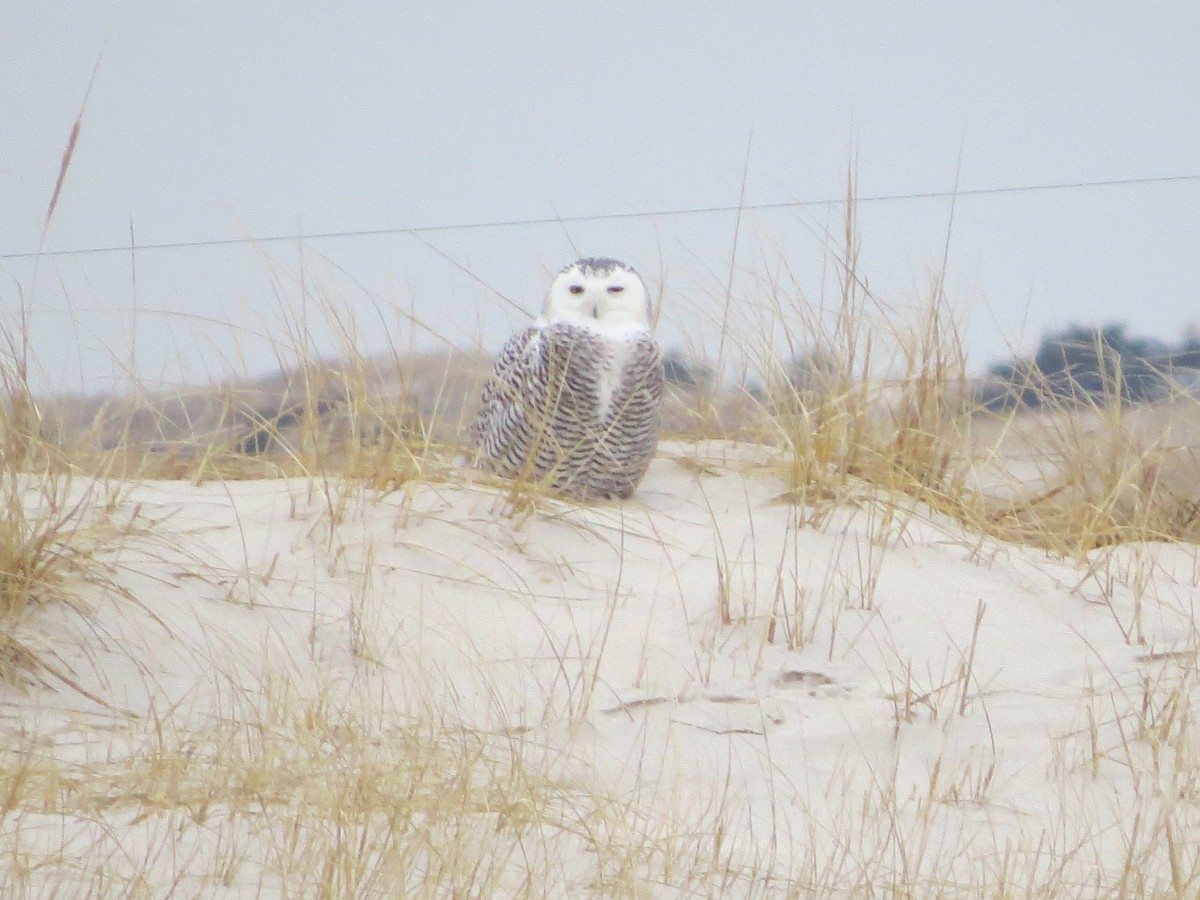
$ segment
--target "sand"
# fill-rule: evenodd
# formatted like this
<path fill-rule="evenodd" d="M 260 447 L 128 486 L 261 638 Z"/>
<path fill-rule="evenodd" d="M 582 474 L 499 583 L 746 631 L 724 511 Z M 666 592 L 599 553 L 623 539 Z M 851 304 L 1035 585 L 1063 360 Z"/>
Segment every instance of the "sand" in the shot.
<path fill-rule="evenodd" d="M 1170 854 L 1156 822 L 1197 821 L 1186 697 L 1199 569 L 1193 544 L 1130 544 L 1072 560 L 974 535 L 908 499 L 861 491 L 855 503 L 819 509 L 784 503 L 778 452 L 749 443 L 664 443 L 642 487 L 629 502 L 582 505 L 547 498 L 513 511 L 503 487 L 466 472 L 380 494 L 333 479 L 111 483 L 111 520 L 136 529 L 103 555 L 110 584 L 79 586 L 77 604 L 49 604 L 23 626 L 26 638 L 73 686 L 44 671 L 38 684 L 0 688 L 0 712 L 10 764 L 23 752 L 31 768 L 99 774 L 162 747 L 192 747 L 202 769 L 214 735 L 278 728 L 285 748 L 313 713 L 358 723 L 382 760 L 396 760 L 389 730 L 418 720 L 518 747 L 528 765 L 582 796 L 614 798 L 630 833 L 680 856 L 676 869 L 647 853 L 617 886 L 598 875 L 596 843 L 560 836 L 503 861 L 486 894 L 622 893 L 632 884 L 646 896 L 835 894 L 1035 894 L 1048 884 L 1071 896 L 1117 893 L 1135 857 L 1133 892 L 1171 891 Z M 265 802 L 256 814 L 238 809 L 216 788 L 203 816 L 183 786 L 176 801 L 115 794 L 109 803 L 25 802 L 6 814 L 7 895 L 120 891 L 123 878 L 149 896 L 298 896 L 315 889 L 288 867 L 307 844 L 282 842 L 273 823 L 290 821 Z M 397 880 L 356 883 L 355 894 L 387 896 L 427 883 L 417 862 Z M 272 796 L 279 809 L 310 801 L 299 784 Z M 680 837 L 689 821 L 704 834 Z"/>

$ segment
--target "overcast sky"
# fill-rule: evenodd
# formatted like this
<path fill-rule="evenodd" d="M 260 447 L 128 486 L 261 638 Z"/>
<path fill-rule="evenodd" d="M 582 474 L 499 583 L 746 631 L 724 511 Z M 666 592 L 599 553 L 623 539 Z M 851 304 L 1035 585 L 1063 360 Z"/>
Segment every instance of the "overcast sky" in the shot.
<path fill-rule="evenodd" d="M 106 388 L 132 370 L 144 381 L 210 379 L 272 370 L 306 330 L 313 354 L 331 353 L 343 328 L 364 352 L 442 342 L 493 349 L 540 304 L 551 273 L 578 255 L 612 255 L 633 263 L 664 296 L 660 331 L 665 344 L 715 348 L 722 321 L 747 342 L 778 342 L 791 317 L 830 302 L 829 230 L 840 233 L 841 207 L 821 204 L 743 213 L 662 215 L 671 210 L 842 198 L 849 166 L 857 172 L 862 269 L 874 293 L 899 313 L 926 293 L 927 272 L 940 268 L 949 228 L 949 286 L 975 372 L 1063 325 L 1126 321 L 1134 332 L 1172 339 L 1200 319 L 1200 7 L 1194 2 L 651 3 L 141 2 L 9 3 L 0 36 L 0 319 L 10 333 L 24 302 L 41 384 L 69 390 Z M 61 199 L 45 236 L 41 231 L 62 154 L 96 62 L 100 60 Z M 558 217 L 565 222 L 274 242 L 281 235 L 500 223 Z M 254 238 L 245 245 L 18 257 L 23 252 Z M 1138 185 L 977 194 L 976 189 L 1167 177 L 1194 178 Z M 781 323 L 762 311 L 773 291 L 789 298 Z M 922 199 L 868 199 L 950 191 L 957 183 L 962 196 Z M 733 315 L 721 313 L 733 261 Z M 658 213 L 589 223 L 576 217 Z"/>

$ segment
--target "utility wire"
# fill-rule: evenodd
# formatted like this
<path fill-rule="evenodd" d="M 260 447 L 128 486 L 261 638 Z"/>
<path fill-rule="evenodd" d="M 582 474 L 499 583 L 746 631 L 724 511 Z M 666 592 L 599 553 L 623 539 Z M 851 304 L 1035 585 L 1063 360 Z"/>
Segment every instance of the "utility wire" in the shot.
<path fill-rule="evenodd" d="M 688 216 L 751 211 L 770 211 L 842 204 L 848 201 L 844 198 L 816 199 L 733 205 L 668 209 L 650 211 L 496 220 L 482 222 L 285 234 L 251 237 L 101 246 L 53 250 L 0 253 L 0 260 L 126 252 L 209 247 L 409 234 L 418 234 L 561 224 Z M 1087 189 L 1200 181 L 1200 174 L 1084 181 L 862 196 L 853 199 L 857 204 Z"/>

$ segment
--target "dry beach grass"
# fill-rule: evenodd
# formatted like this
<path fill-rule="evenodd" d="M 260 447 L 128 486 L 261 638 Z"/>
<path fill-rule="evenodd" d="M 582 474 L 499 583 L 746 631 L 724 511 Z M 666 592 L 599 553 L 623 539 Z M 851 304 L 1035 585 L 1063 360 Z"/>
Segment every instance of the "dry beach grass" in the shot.
<path fill-rule="evenodd" d="M 773 275 L 750 301 L 788 341 L 741 346 L 766 388 L 756 395 L 703 384 L 676 388 L 661 449 L 641 490 L 627 503 L 572 504 L 528 484 L 497 483 L 464 466 L 462 435 L 486 362 L 475 356 L 358 355 L 350 324 L 337 362 L 303 361 L 278 381 L 82 402 L 33 396 L 23 329 L 7 323 L 0 456 L 0 893 L 7 897 L 773 896 L 1192 896 L 1200 889 L 1195 598 L 1200 586 L 1193 435 L 1200 412 L 1187 396 L 1152 408 L 1062 408 L 996 417 L 970 408 L 957 324 L 937 279 L 916 315 L 896 315 L 870 294 L 859 274 L 852 226 L 835 258 L 842 292 L 830 317 L 816 317 L 799 287 Z M 813 361 L 800 379 L 782 362 L 802 348 Z"/>
<path fill-rule="evenodd" d="M 1166 408 L 1111 412 L 1084 409 L 992 420 L 963 409 L 953 373 L 938 355 L 916 355 L 904 379 L 875 387 L 858 370 L 761 404 L 738 435 L 678 437 L 665 443 L 639 495 L 626 504 L 579 505 L 478 478 L 423 426 L 387 431 L 393 401 L 358 384 L 339 388 L 347 422 L 338 442 L 281 433 L 254 455 L 214 444 L 173 458 L 171 471 L 142 439 L 82 450 L 47 439 L 16 401 L 5 424 L 5 723 L 3 884 L 5 896 L 225 896 L 546 895 L 583 889 L 614 896 L 1029 895 L 1188 894 L 1196 887 L 1193 597 L 1200 574 L 1191 532 L 1190 456 L 1175 437 L 1195 412 L 1183 398 Z"/>

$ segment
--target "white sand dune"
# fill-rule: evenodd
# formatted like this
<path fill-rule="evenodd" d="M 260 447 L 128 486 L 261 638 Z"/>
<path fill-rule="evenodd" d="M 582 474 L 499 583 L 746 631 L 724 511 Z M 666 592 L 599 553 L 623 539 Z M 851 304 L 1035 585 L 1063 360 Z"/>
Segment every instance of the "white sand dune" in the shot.
<path fill-rule="evenodd" d="M 6 742 L 40 764 L 96 772 L 163 746 L 192 747 L 201 767 L 206 735 L 227 725 L 285 729 L 317 710 L 378 725 L 369 736 L 386 756 L 389 727 L 432 716 L 444 727 L 519 742 L 532 766 L 584 793 L 619 799 L 631 834 L 677 834 L 680 865 L 649 863 L 636 876 L 645 895 L 801 895 L 827 892 L 1035 895 L 1044 887 L 1079 896 L 1119 893 L 1132 854 L 1144 881 L 1125 886 L 1132 893 L 1170 892 L 1173 869 L 1158 823 L 1196 798 L 1188 749 L 1187 695 L 1194 600 L 1200 572 L 1192 545 L 1128 545 L 1075 562 L 983 538 L 904 499 L 881 504 L 865 488 L 857 505 L 818 510 L 785 504 L 773 450 L 717 442 L 664 444 L 640 492 L 628 503 L 585 506 L 551 500 L 513 514 L 501 489 L 465 476 L 377 495 L 333 480 L 121 484 L 114 515 L 146 526 L 108 558 L 118 591 L 83 590 L 86 616 L 60 604 L 29 624 L 30 638 L 79 689 L 54 682 L 2 693 Z M 77 884 L 99 894 L 136 872 L 146 896 L 300 895 L 284 860 L 300 850 L 244 811 L 183 815 L 163 797 L 151 805 L 115 800 L 85 812 L 64 802 L 8 811 L 4 853 L 30 867 L 0 881 L 35 896 Z M 541 873 L 533 885 L 510 873 L 492 883 L 495 893 L 618 892 L 599 881 L 588 842 L 545 843 L 550 860 L 504 863 Z M 689 821 L 713 829 L 689 842 L 678 836 Z M 359 895 L 395 895 L 397 884 L 375 883 Z M 1194 840 L 1181 864 L 1195 866 Z"/>

